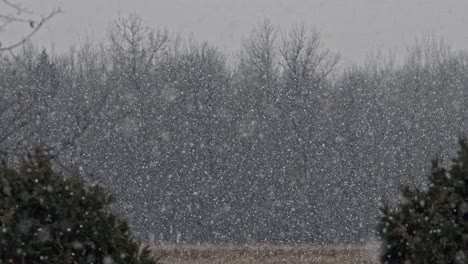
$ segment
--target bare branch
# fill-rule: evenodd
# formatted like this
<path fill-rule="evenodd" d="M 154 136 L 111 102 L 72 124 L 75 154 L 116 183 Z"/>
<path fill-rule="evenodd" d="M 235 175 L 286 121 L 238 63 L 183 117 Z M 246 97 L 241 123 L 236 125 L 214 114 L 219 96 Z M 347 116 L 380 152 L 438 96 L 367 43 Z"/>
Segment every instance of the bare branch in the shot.
<path fill-rule="evenodd" d="M 157 42 L 152 45 L 153 46 L 151 54 L 144 67 L 144 68 L 143 72 L 146 73 L 151 62 L 154 58 L 157 52 L 167 43 L 169 38 L 168 37 L 167 33 L 165 33 L 161 35 L 158 34 L 157 40 L 154 41 Z"/>
<path fill-rule="evenodd" d="M 21 17 L 16 17 L 8 15 L 0 14 L 0 20 L 2 20 L 6 22 L 4 23 L 20 22 L 25 23 L 29 23 L 30 21 L 31 20 L 20 18 Z"/>
<path fill-rule="evenodd" d="M 27 9 L 22 7 L 17 4 L 12 3 L 8 0 L 3 0 L 4 3 L 8 6 L 16 10 L 17 14 L 25 13 L 28 14 L 32 14 L 32 12 Z"/>
<path fill-rule="evenodd" d="M 41 19 L 38 24 L 34 26 L 33 21 L 27 21 L 32 24 L 30 25 L 34 28 L 32 32 L 31 32 L 21 40 L 18 42 L 14 44 L 10 45 L 6 47 L 0 47 L 0 52 L 9 51 L 19 46 L 20 46 L 30 39 L 33 35 L 37 33 L 42 26 L 49 20 L 59 13 L 62 13 L 61 9 L 55 9 L 47 16 Z"/>

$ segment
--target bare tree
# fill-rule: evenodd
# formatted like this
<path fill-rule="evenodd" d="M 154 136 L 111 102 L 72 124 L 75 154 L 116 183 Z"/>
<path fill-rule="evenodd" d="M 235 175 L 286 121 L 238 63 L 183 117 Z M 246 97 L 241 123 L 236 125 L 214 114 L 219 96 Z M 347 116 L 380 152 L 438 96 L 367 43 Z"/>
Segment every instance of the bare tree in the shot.
<path fill-rule="evenodd" d="M 276 42 L 278 30 L 269 20 L 265 20 L 253 29 L 249 37 L 242 42 L 242 50 L 240 54 L 240 63 L 239 68 L 242 75 L 255 79 L 260 81 L 260 90 L 268 94 L 267 90 L 273 89 L 272 84 L 276 81 L 277 77 Z"/>
<path fill-rule="evenodd" d="M 110 48 L 114 70 L 126 78 L 131 83 L 126 83 L 140 89 L 141 81 L 155 63 L 157 53 L 163 51 L 167 46 L 169 40 L 167 32 L 155 31 L 143 25 L 141 18 L 136 15 L 130 15 L 127 17 L 122 17 L 116 20 L 111 26 L 108 31 L 108 35 L 110 42 Z"/>
<path fill-rule="evenodd" d="M 282 44 L 279 50 L 282 57 L 282 62 L 281 64 L 284 70 L 285 78 L 287 78 L 290 83 L 292 89 L 298 89 L 298 94 L 305 91 L 300 91 L 301 87 L 309 85 L 313 83 L 317 85 L 332 72 L 339 60 L 339 56 L 326 49 L 323 49 L 321 41 L 321 37 L 319 32 L 315 31 L 308 32 L 304 25 L 295 25 L 289 32 L 283 36 Z"/>
<path fill-rule="evenodd" d="M 23 45 L 27 41 L 35 34 L 40 30 L 40 28 L 56 15 L 62 11 L 59 9 L 55 9 L 51 11 L 46 15 L 38 19 L 34 18 L 34 13 L 28 9 L 23 7 L 18 3 L 14 2 L 10 0 L 2 0 L 0 3 L 3 3 L 2 11 L 0 11 L 0 33 L 7 30 L 7 28 L 13 24 L 24 24 L 28 25 L 31 29 L 28 33 L 19 40 L 5 46 L 2 46 L 2 42 L 0 40 L 0 52 L 10 51 L 19 46 Z"/>
<path fill-rule="evenodd" d="M 283 82 L 279 105 L 284 115 L 284 120 L 288 120 L 292 123 L 290 129 L 294 132 L 295 138 L 295 142 L 294 146 L 301 155 L 305 175 L 310 175 L 310 166 L 311 150 L 318 148 L 313 145 L 319 143 L 319 125 L 314 121 L 319 120 L 320 108 L 320 104 L 323 104 L 320 88 L 324 83 L 327 77 L 334 69 L 339 60 L 339 56 L 322 47 L 320 32 L 314 31 L 308 31 L 304 25 L 295 25 L 287 33 L 282 36 L 282 41 L 279 51 L 281 55 L 282 77 Z"/>

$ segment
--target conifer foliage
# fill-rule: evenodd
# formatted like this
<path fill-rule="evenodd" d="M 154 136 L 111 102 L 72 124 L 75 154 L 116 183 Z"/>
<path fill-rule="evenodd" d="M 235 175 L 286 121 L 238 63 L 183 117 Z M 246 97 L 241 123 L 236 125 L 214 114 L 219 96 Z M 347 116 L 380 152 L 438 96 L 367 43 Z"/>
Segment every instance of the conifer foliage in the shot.
<path fill-rule="evenodd" d="M 381 259 L 382 263 L 468 263 L 468 144 L 467 139 L 461 140 L 457 158 L 453 159 L 450 168 L 444 168 L 439 160 L 433 161 L 427 189 L 419 188 L 407 185 L 402 188 L 403 201 L 393 208 L 387 205 L 381 208 L 382 214 L 378 228 L 378 233 L 383 242 Z"/>
<path fill-rule="evenodd" d="M 147 247 L 141 251 L 139 245 L 130 238 L 129 229 L 126 220 L 110 212 L 110 205 L 113 199 L 104 189 L 96 185 L 87 187 L 78 177 L 66 177 L 54 169 L 48 156 L 44 151 L 36 150 L 34 154 L 23 160 L 18 170 L 11 168 L 4 162 L 0 164 L 0 263 L 131 263 L 146 264 L 155 263 L 151 259 Z"/>

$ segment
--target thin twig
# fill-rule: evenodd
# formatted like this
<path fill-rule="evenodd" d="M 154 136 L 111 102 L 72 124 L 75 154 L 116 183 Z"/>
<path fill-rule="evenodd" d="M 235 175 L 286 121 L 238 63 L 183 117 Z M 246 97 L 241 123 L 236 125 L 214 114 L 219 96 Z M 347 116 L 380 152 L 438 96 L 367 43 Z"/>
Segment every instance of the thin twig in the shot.
<path fill-rule="evenodd" d="M 18 14 L 22 13 L 31 14 L 33 13 L 25 8 L 23 8 L 17 4 L 12 3 L 8 0 L 3 0 L 4 3 L 8 6 L 16 10 Z"/>
<path fill-rule="evenodd" d="M 19 17 L 15 17 L 8 15 L 0 14 L 0 20 L 2 20 L 10 23 L 13 22 L 18 22 L 29 23 L 30 21 L 31 20 L 21 18 Z"/>
<path fill-rule="evenodd" d="M 55 9 L 57 10 L 54 10 L 47 16 L 41 19 L 32 32 L 31 32 L 25 37 L 20 41 L 16 43 L 6 47 L 2 48 L 0 46 L 0 52 L 8 51 L 13 49 L 23 44 L 30 39 L 33 35 L 39 31 L 39 30 L 46 22 L 59 13 L 62 12 L 60 9 Z"/>

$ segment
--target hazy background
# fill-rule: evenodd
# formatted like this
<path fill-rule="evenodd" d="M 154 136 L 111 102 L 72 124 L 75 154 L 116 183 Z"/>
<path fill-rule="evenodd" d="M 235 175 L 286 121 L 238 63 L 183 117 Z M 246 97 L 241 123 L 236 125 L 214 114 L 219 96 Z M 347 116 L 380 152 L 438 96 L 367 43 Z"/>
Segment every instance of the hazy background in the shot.
<path fill-rule="evenodd" d="M 210 41 L 229 52 L 236 51 L 242 38 L 250 31 L 252 27 L 264 18 L 269 18 L 272 22 L 285 28 L 294 23 L 301 23 L 315 27 L 322 33 L 325 46 L 341 53 L 346 62 L 361 62 L 369 50 L 384 49 L 391 49 L 400 55 L 417 37 L 429 32 L 443 37 L 457 49 L 468 49 L 468 12 L 468 1 L 464 0 L 320 0 L 106 0 L 29 0 L 20 2 L 25 6 L 35 10 L 37 14 L 45 14 L 56 6 L 62 8 L 64 13 L 56 17 L 33 38 L 34 42 L 59 51 L 87 39 L 98 40 L 105 38 L 108 25 L 120 15 L 135 13 L 142 17 L 147 25 L 156 28 L 166 28 L 171 32 L 177 32 L 183 35 L 192 34 L 196 39 Z M 0 39 L 14 39 L 19 30 L 0 33 Z"/>
<path fill-rule="evenodd" d="M 371 1 L 367 0 L 310 2 L 290 1 L 236 1 L 206 0 L 178 1 L 42 0 L 24 0 L 22 5 L 44 15 L 58 7 L 64 10 L 32 39 L 35 44 L 16 49 L 14 58 L 7 53 L 0 60 L 0 151 L 20 157 L 34 145 L 51 146 L 57 166 L 90 182 L 98 182 L 116 196 L 115 210 L 128 218 L 135 237 L 148 242 L 180 243 L 275 244 L 318 243 L 328 244 L 367 243 L 375 238 L 375 229 L 382 201 L 399 201 L 398 188 L 404 183 L 424 184 L 431 160 L 438 152 L 443 161 L 454 154 L 459 135 L 468 135 L 468 53 L 458 52 L 467 49 L 468 1 Z M 167 45 L 154 43 L 140 30 L 132 31 L 138 42 L 127 39 L 128 22 L 114 25 L 113 38 L 101 46 L 79 45 L 90 40 L 99 43 L 106 38 L 106 29 L 119 15 L 127 17 L 134 12 L 149 26 L 216 43 L 222 52 L 203 45 L 192 45 L 187 49 L 175 49 L 170 35 Z M 268 24 L 247 39 L 238 60 L 227 61 L 224 54 L 238 50 L 242 38 L 265 17 L 289 33 L 281 50 L 270 45 Z M 325 49 L 314 49 L 314 35 L 304 39 L 288 26 L 300 22 L 321 31 Z M 365 54 L 377 49 L 390 50 L 406 59 L 395 65 L 379 59 L 363 64 Z M 19 39 L 31 29 L 28 22 L 0 33 L 0 41 Z M 356 61 L 357 65 L 329 75 L 335 57 L 327 49 L 342 53 L 346 63 Z M 431 38 L 416 45 L 413 40 L 428 33 L 443 36 L 453 49 Z M 4 8 L 0 0 L 0 14 L 8 13 Z M 140 23 L 133 15 L 127 21 Z M 77 49 L 64 52 L 73 44 Z M 415 45 L 406 53 L 406 45 Z"/>

